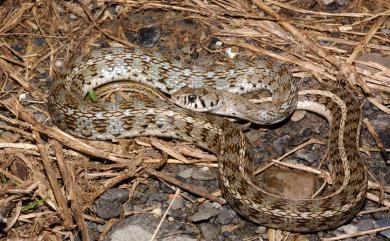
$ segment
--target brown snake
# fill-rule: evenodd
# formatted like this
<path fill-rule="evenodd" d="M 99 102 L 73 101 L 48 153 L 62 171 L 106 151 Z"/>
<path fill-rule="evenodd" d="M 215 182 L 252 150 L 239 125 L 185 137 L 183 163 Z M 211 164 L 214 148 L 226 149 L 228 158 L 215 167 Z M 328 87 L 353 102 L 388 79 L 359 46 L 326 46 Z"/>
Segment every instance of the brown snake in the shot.
<path fill-rule="evenodd" d="M 258 224 L 280 229 L 298 232 L 310 232 L 337 227 L 354 217 L 361 207 L 365 198 L 367 183 L 365 169 L 358 152 L 361 109 L 359 104 L 346 89 L 338 87 L 322 86 L 317 90 L 301 90 L 296 98 L 295 86 L 288 86 L 292 76 L 286 69 L 276 64 L 242 63 L 232 68 L 220 68 L 212 72 L 199 68 L 185 68 L 177 63 L 171 63 L 160 56 L 133 50 L 117 49 L 97 50 L 89 55 L 79 59 L 64 79 L 56 81 L 52 87 L 48 103 L 49 111 L 55 124 L 66 132 L 82 138 L 106 140 L 139 136 L 157 136 L 174 138 L 194 143 L 217 154 L 219 166 L 219 182 L 223 195 L 232 208 L 246 218 Z M 238 93 L 250 92 L 255 85 L 252 81 L 258 74 L 262 77 L 260 89 L 267 89 L 272 93 L 276 88 L 282 92 L 272 111 L 272 115 L 288 116 L 295 107 L 317 113 L 325 117 L 330 124 L 330 130 L 327 156 L 331 165 L 332 186 L 330 194 L 311 199 L 293 200 L 263 191 L 256 183 L 252 161 L 254 156 L 253 149 L 243 132 L 232 123 L 224 118 L 208 114 L 195 112 L 175 106 L 163 94 L 146 85 L 130 82 L 117 82 L 131 87 L 133 92 L 140 96 L 119 102 L 89 103 L 84 100 L 86 93 L 91 89 L 104 84 L 128 79 L 150 85 L 170 94 L 185 86 L 196 87 L 214 87 Z M 269 123 L 279 122 L 281 117 L 277 117 Z M 251 67 L 251 71 L 244 70 Z"/>

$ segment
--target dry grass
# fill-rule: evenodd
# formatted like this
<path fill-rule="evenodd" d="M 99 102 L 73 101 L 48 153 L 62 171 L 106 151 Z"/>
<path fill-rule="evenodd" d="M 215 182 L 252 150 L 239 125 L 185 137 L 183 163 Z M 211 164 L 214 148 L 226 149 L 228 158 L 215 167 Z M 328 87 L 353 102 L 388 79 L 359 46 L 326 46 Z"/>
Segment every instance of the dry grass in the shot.
<path fill-rule="evenodd" d="M 89 240 L 85 223 L 89 220 L 107 225 L 104 235 L 114 222 L 92 217 L 90 206 L 108 188 L 120 185 L 134 189 L 140 179 L 145 177 L 145 173 L 156 176 L 169 182 L 169 178 L 153 170 L 167 162 L 175 163 L 184 162 L 189 164 L 215 166 L 215 157 L 184 144 L 174 148 L 172 144 L 144 138 L 114 143 L 86 142 L 68 135 L 49 125 L 50 119 L 45 107 L 48 83 L 61 72 L 62 64 L 70 61 L 75 56 L 88 52 L 102 42 L 111 45 L 134 47 L 126 38 L 126 32 L 135 32 L 139 27 L 163 26 L 169 18 L 192 20 L 201 26 L 209 36 L 199 38 L 199 42 L 209 40 L 211 36 L 217 37 L 233 51 L 241 52 L 245 55 L 265 55 L 294 65 L 294 75 L 299 78 L 312 77 L 324 82 L 333 81 L 340 82 L 347 81 L 353 85 L 355 94 L 369 96 L 367 100 L 384 112 L 390 115 L 390 68 L 380 64 L 358 59 L 363 53 L 374 52 L 390 57 L 390 37 L 381 30 L 390 28 L 388 1 L 353 1 L 346 7 L 337 12 L 328 12 L 323 5 L 308 9 L 302 8 L 311 4 L 293 4 L 306 1 L 293 1 L 255 0 L 251 1 L 225 0 L 210 1 L 190 0 L 173 2 L 163 1 L 141 1 L 119 0 L 107 2 L 102 0 L 63 1 L 45 0 L 32 1 L 16 0 L 6 0 L 0 8 L 0 104 L 2 108 L 0 114 L 0 128 L 4 131 L 0 138 L 0 223 L 4 224 L 0 240 L 21 240 L 30 238 L 46 240 L 73 240 L 74 230 L 79 230 L 83 240 Z M 129 13 L 140 13 L 155 12 L 166 15 L 159 21 L 130 24 L 126 20 Z M 154 147 L 175 158 L 169 159 L 160 155 L 152 157 L 146 153 Z M 93 156 L 112 161 L 105 164 L 96 165 L 89 162 Z M 380 141 L 375 139 L 384 155 L 388 152 Z M 379 183 L 375 183 L 383 193 L 390 191 Z M 196 187 L 185 187 L 201 196 L 203 191 L 196 192 Z M 191 41 L 183 35 L 177 42 Z M 113 14 L 111 9 L 115 5 L 120 14 Z M 218 197 L 210 195 L 205 197 L 218 201 Z M 218 54 L 226 54 L 225 49 L 221 49 Z M 377 202 L 387 201 L 378 197 Z M 180 182 L 174 184 L 182 187 Z M 366 152 L 374 151 L 366 148 Z"/>

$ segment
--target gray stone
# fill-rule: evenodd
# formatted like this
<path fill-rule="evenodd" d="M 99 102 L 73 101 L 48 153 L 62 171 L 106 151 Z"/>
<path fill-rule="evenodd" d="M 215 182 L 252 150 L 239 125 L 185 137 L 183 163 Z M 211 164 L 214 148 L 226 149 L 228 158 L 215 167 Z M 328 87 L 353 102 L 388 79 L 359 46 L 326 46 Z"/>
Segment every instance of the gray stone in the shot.
<path fill-rule="evenodd" d="M 265 132 L 258 130 L 251 130 L 247 132 L 246 131 L 245 135 L 251 143 L 253 143 L 259 140 L 263 139 Z"/>
<path fill-rule="evenodd" d="M 218 222 L 222 225 L 227 225 L 231 223 L 237 216 L 237 213 L 233 210 L 225 208 L 221 210 L 217 218 Z"/>
<path fill-rule="evenodd" d="M 161 33 L 160 29 L 155 27 L 150 27 L 152 28 L 142 28 L 138 30 L 138 34 L 137 37 L 138 43 L 144 47 L 153 47 L 160 38 L 161 37 Z"/>
<path fill-rule="evenodd" d="M 169 206 L 172 202 L 171 209 L 175 210 L 180 209 L 185 207 L 183 198 L 181 196 L 177 196 L 175 200 L 173 202 L 173 199 L 169 199 L 168 202 Z"/>
<path fill-rule="evenodd" d="M 349 2 L 349 0 L 336 0 L 337 4 L 341 6 L 347 5 Z"/>
<path fill-rule="evenodd" d="M 96 212 L 97 215 L 102 218 L 107 219 L 119 216 L 121 209 L 122 204 L 125 203 L 128 198 L 129 191 L 122 189 L 117 188 L 114 188 L 110 189 L 101 195 L 95 202 L 95 206 Z"/>
<path fill-rule="evenodd" d="M 288 135 L 284 135 L 286 136 L 282 136 L 277 139 L 272 143 L 272 147 L 275 152 L 277 155 L 281 155 L 285 153 L 286 149 L 286 143 L 292 138 Z"/>
<path fill-rule="evenodd" d="M 359 220 L 358 220 L 356 225 L 359 231 L 366 231 L 374 228 L 374 224 L 372 220 L 365 219 L 361 219 Z"/>
<path fill-rule="evenodd" d="M 307 150 L 301 149 L 296 152 L 296 156 L 301 159 L 307 161 L 308 163 L 312 163 L 318 161 L 320 158 L 320 154 L 319 156 L 318 150 Z"/>
<path fill-rule="evenodd" d="M 208 181 L 213 180 L 217 178 L 216 174 L 207 171 L 199 170 L 194 170 L 191 176 L 193 179 L 197 180 Z"/>
<path fill-rule="evenodd" d="M 151 237 L 152 237 L 152 233 L 147 230 L 144 229 L 144 227 L 136 225 L 131 225 L 131 224 L 123 227 L 114 231 L 110 234 L 109 240 L 112 241 L 150 241 Z M 175 236 L 167 237 L 160 240 L 167 241 L 195 241 L 197 240 L 184 235 L 180 235 L 179 236 Z"/>
<path fill-rule="evenodd" d="M 198 210 L 194 215 L 190 216 L 190 220 L 193 222 L 196 222 L 210 219 L 210 218 L 215 216 L 219 214 L 221 212 L 215 208 L 211 206 L 200 206 Z"/>
<path fill-rule="evenodd" d="M 334 0 L 322 0 L 322 3 L 326 5 L 328 5 L 334 2 Z"/>
<path fill-rule="evenodd" d="M 178 176 L 183 178 L 186 179 L 190 178 L 191 177 L 194 170 L 192 169 L 194 168 L 189 168 L 181 171 L 177 174 Z"/>
<path fill-rule="evenodd" d="M 385 227 L 390 226 L 390 216 L 386 216 L 388 217 L 385 217 L 379 220 L 375 221 L 375 228 L 381 228 Z M 379 233 L 379 234 L 384 237 L 390 239 L 390 230 L 386 230 Z"/>
<path fill-rule="evenodd" d="M 220 231 L 215 225 L 208 223 L 202 223 L 200 226 L 204 240 L 207 241 L 212 241 L 217 240 L 218 236 L 220 232 Z"/>
<path fill-rule="evenodd" d="M 346 225 L 345 225 L 338 228 L 338 230 L 342 231 L 347 234 L 352 234 L 358 232 L 358 228 L 354 225 L 350 224 Z"/>
<path fill-rule="evenodd" d="M 266 227 L 264 226 L 258 226 L 255 231 L 257 234 L 265 234 L 266 232 Z"/>
<path fill-rule="evenodd" d="M 158 226 L 160 221 L 160 217 L 156 217 L 151 214 L 137 214 L 128 217 L 124 220 L 114 225 L 114 226 L 105 238 L 104 241 L 147 241 L 151 240 L 152 235 Z M 174 220 L 171 222 L 167 219 L 162 222 L 156 237 L 164 237 L 157 240 L 166 241 L 195 241 L 195 240 L 186 235 L 181 235 L 179 231 L 183 231 L 187 233 L 193 233 L 193 230 L 187 229 L 187 227 Z M 178 235 L 172 235 L 173 233 Z"/>

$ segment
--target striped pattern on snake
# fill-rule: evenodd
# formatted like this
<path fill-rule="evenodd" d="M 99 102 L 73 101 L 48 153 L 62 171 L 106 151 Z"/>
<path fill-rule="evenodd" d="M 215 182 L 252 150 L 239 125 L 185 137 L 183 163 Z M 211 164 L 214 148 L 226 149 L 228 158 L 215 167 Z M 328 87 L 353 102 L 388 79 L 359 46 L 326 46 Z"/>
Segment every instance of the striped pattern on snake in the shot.
<path fill-rule="evenodd" d="M 154 136 L 169 137 L 191 142 L 218 155 L 220 188 L 228 203 L 240 214 L 253 222 L 270 227 L 299 232 L 312 232 L 336 227 L 355 216 L 364 201 L 367 185 L 365 170 L 357 149 L 360 126 L 360 107 L 358 102 L 354 100 L 349 92 L 341 88 L 324 87 L 319 90 L 305 90 L 298 93 L 298 108 L 318 112 L 328 118 L 330 128 L 328 158 L 332 165 L 331 173 L 333 180 L 332 193 L 318 198 L 299 200 L 292 200 L 269 193 L 259 188 L 253 173 L 253 148 L 242 131 L 229 121 L 221 117 L 195 112 L 178 107 L 166 100 L 165 96 L 152 88 L 139 83 L 125 82 L 141 98 L 135 97 L 123 102 L 113 103 L 89 103 L 83 100 L 89 89 L 113 80 L 107 77 L 112 69 L 108 68 L 113 60 L 118 61 L 123 55 L 116 55 L 115 51 L 108 50 L 100 51 L 98 55 L 92 55 L 79 62 L 65 79 L 56 81 L 52 87 L 48 102 L 49 111 L 55 124 L 66 132 L 82 138 L 106 140 L 139 136 Z M 114 76 L 128 76 L 115 80 L 128 79 L 146 83 L 148 72 L 140 72 L 137 77 L 127 75 L 128 67 L 121 73 Z M 142 62 L 156 57 L 144 56 Z M 119 61 L 114 69 L 118 69 L 123 61 Z M 89 88 L 83 89 L 84 83 L 88 83 Z M 271 72 L 274 70 L 268 69 L 264 72 Z M 164 89 L 160 82 L 159 89 Z M 106 68 L 104 71 L 96 68 Z M 120 53 L 127 52 L 121 49 Z M 93 77 L 99 76 L 99 80 Z M 97 67 L 96 62 L 100 63 Z"/>

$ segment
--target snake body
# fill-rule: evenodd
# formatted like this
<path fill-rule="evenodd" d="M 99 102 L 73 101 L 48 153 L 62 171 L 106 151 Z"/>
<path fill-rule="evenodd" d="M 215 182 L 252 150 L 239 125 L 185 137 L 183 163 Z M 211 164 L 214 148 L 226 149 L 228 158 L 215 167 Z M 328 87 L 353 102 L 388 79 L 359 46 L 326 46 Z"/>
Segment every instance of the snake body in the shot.
<path fill-rule="evenodd" d="M 360 126 L 361 107 L 346 89 L 325 86 L 317 90 L 303 90 L 297 95 L 294 87 L 290 85 L 291 74 L 284 68 L 276 64 L 268 64 L 256 65 L 242 62 L 232 68 L 221 68 L 209 73 L 201 68 L 187 69 L 176 63 L 172 63 L 158 55 L 132 50 L 111 48 L 97 51 L 78 60 L 65 78 L 54 82 L 48 101 L 48 107 L 54 123 L 63 130 L 80 138 L 107 140 L 149 135 L 174 138 L 194 143 L 217 154 L 219 163 L 219 183 L 223 195 L 232 208 L 249 220 L 262 225 L 297 232 L 310 232 L 333 228 L 338 226 L 355 216 L 364 201 L 367 187 L 366 174 L 357 149 Z M 170 94 L 185 86 L 222 89 L 240 94 L 251 91 L 257 86 L 279 96 L 267 122 L 273 123 L 279 121 L 297 107 L 324 115 L 330 123 L 329 148 L 328 153 L 333 181 L 331 194 L 311 199 L 293 200 L 263 191 L 256 183 L 252 161 L 254 157 L 253 148 L 242 131 L 229 121 L 220 117 L 192 111 L 178 107 L 165 99 L 164 95 L 144 84 L 150 85 Z M 142 97 L 115 103 L 89 103 L 83 100 L 86 94 L 92 88 L 111 82 L 128 79 L 141 83 L 125 82 Z M 258 73 L 262 79 L 260 83 L 251 83 Z M 252 68 L 253 73 L 248 75 L 244 68 Z M 282 91 L 279 95 L 275 90 Z"/>

